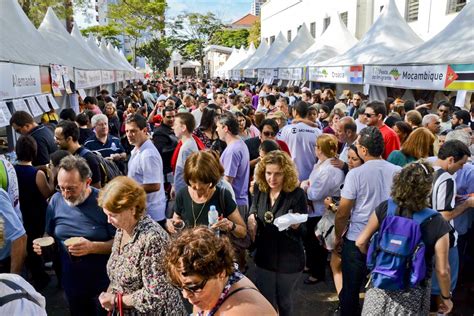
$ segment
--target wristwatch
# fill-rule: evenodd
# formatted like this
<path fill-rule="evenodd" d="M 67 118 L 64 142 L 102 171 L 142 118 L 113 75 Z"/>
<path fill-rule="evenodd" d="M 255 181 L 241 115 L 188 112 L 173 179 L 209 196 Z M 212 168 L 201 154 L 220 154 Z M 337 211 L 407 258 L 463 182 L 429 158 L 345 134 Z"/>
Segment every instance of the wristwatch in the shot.
<path fill-rule="evenodd" d="M 449 296 L 447 296 L 447 297 L 440 293 L 441 298 L 445 300 L 451 300 L 452 298 L 452 292 L 449 292 Z"/>

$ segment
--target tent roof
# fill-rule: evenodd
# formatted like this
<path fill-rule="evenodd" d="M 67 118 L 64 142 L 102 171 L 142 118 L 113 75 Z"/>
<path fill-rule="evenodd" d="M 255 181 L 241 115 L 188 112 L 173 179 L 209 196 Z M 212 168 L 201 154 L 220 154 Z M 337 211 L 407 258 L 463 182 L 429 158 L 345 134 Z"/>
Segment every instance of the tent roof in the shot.
<path fill-rule="evenodd" d="M 388 0 L 388 4 L 384 8 L 379 17 L 359 42 L 343 54 L 317 64 L 319 66 L 348 66 L 353 65 L 368 64 L 377 60 L 391 56 L 398 52 L 406 50 L 421 43 L 422 41 L 409 26 L 400 14 L 395 4 L 394 0 Z"/>
<path fill-rule="evenodd" d="M 335 14 L 331 19 L 331 21 L 328 27 L 321 36 L 320 38 L 315 41 L 313 45 L 306 50 L 302 55 L 289 65 L 291 67 L 300 67 L 311 66 L 317 63 L 341 54 L 345 52 L 357 43 L 357 39 L 350 33 L 346 26 L 342 21 L 339 14 Z"/>
<path fill-rule="evenodd" d="M 430 40 L 390 58 L 376 62 L 375 64 L 468 64 L 474 64 L 474 2 L 472 1 L 467 3 L 458 15 L 440 32 Z"/>
<path fill-rule="evenodd" d="M 122 65 L 123 65 L 124 69 L 129 71 L 136 72 L 136 71 L 126 60 L 122 59 L 121 55 L 117 52 L 111 43 L 108 43 L 107 48 L 107 49 L 112 57 L 116 60 Z"/>
<path fill-rule="evenodd" d="M 53 8 L 48 8 L 47 12 L 38 30 L 42 34 L 44 39 L 53 47 L 55 52 L 62 57 L 62 59 L 66 60 L 65 65 L 71 66 L 82 69 L 97 69 L 97 65 L 87 57 L 88 53 L 76 40 L 74 40 L 61 23 L 52 9 Z"/>
<path fill-rule="evenodd" d="M 0 44 L 0 61 L 29 64 L 34 65 L 48 65 L 52 63 L 65 65 L 67 63 L 55 51 L 52 47 L 43 37 L 28 18 L 22 9 L 17 0 L 0 0 L 0 39 L 2 44 Z"/>
<path fill-rule="evenodd" d="M 270 46 L 267 42 L 263 40 L 258 47 L 253 55 L 243 60 L 237 65 L 233 68 L 236 69 L 254 69 L 254 65 L 260 61 L 260 58 L 266 54 Z"/>
<path fill-rule="evenodd" d="M 78 27 L 75 25 L 71 31 L 71 35 L 88 53 L 89 58 L 96 60 L 96 64 L 98 65 L 100 69 L 109 70 L 115 70 L 116 68 L 113 64 L 109 63 L 102 55 L 102 54 L 97 53 L 97 51 L 92 49 L 83 37 Z"/>
<path fill-rule="evenodd" d="M 239 54 L 239 50 L 238 50 L 234 47 L 232 47 L 232 52 L 229 57 L 226 61 L 218 70 L 219 71 L 225 71 L 231 69 L 230 67 L 231 65 L 235 65 L 235 61 L 237 60 Z"/>
<path fill-rule="evenodd" d="M 112 55 L 112 53 L 107 49 L 107 45 L 105 41 L 103 40 L 102 40 L 99 47 L 100 51 L 101 51 L 104 58 L 114 65 L 117 70 L 120 70 L 129 71 L 128 67 L 122 64 L 122 62 L 117 59 L 116 56 Z M 88 39 L 91 41 L 92 40 L 93 42 L 93 38 Z"/>
<path fill-rule="evenodd" d="M 294 39 L 279 55 L 273 63 L 279 68 L 285 68 L 289 66 L 293 62 L 299 59 L 304 52 L 315 42 L 308 29 L 305 22 L 298 31 L 297 35 Z"/>
<path fill-rule="evenodd" d="M 266 55 L 261 58 L 259 63 L 253 67 L 256 69 L 269 68 L 275 68 L 279 67 L 275 63 L 281 52 L 283 52 L 285 49 L 289 44 L 287 40 L 283 35 L 281 32 L 280 32 L 274 42 L 270 47 Z"/>
<path fill-rule="evenodd" d="M 187 61 L 180 67 L 185 68 L 192 68 L 199 67 L 200 65 L 200 63 L 196 61 L 193 61 L 189 60 L 191 61 Z"/>

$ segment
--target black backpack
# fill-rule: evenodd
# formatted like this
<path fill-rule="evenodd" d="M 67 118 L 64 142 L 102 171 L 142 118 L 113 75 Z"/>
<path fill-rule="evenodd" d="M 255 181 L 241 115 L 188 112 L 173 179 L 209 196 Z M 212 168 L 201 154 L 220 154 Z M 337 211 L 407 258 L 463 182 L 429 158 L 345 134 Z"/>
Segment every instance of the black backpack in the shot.
<path fill-rule="evenodd" d="M 101 175 L 101 186 L 103 187 L 114 178 L 118 176 L 123 175 L 122 174 L 117 165 L 111 160 L 105 159 L 100 153 L 100 152 L 95 151 L 91 151 L 83 147 L 81 148 L 83 148 L 79 155 L 83 157 L 89 152 L 93 153 L 98 163 L 99 163 Z"/>

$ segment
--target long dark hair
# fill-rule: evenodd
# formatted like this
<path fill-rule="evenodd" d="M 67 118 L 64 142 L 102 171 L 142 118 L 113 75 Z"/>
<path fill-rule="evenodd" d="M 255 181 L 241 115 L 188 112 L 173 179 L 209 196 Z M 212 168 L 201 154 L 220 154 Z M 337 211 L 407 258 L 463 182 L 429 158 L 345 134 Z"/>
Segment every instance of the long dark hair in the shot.
<path fill-rule="evenodd" d="M 201 120 L 199 127 L 200 130 L 204 131 L 210 129 L 214 132 L 216 128 L 216 120 L 217 112 L 216 110 L 212 108 L 207 107 L 205 108 L 204 108 Z"/>

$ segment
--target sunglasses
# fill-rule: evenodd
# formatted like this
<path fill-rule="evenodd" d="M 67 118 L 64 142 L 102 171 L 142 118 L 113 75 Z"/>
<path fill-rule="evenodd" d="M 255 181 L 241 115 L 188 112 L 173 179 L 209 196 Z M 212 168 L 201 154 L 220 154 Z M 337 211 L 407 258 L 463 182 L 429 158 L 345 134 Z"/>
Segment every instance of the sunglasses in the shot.
<path fill-rule="evenodd" d="M 275 135 L 275 133 L 274 132 L 270 132 L 266 131 L 262 133 L 264 134 L 263 135 L 267 137 L 274 137 Z"/>
<path fill-rule="evenodd" d="M 373 117 L 371 116 L 375 116 L 378 114 L 374 113 L 364 113 L 364 115 L 365 115 L 369 118 Z"/>
<path fill-rule="evenodd" d="M 206 285 L 208 281 L 208 279 L 205 279 L 200 282 L 200 283 L 188 285 L 185 285 L 177 286 L 179 290 L 184 290 L 191 293 L 199 293 Z"/>

